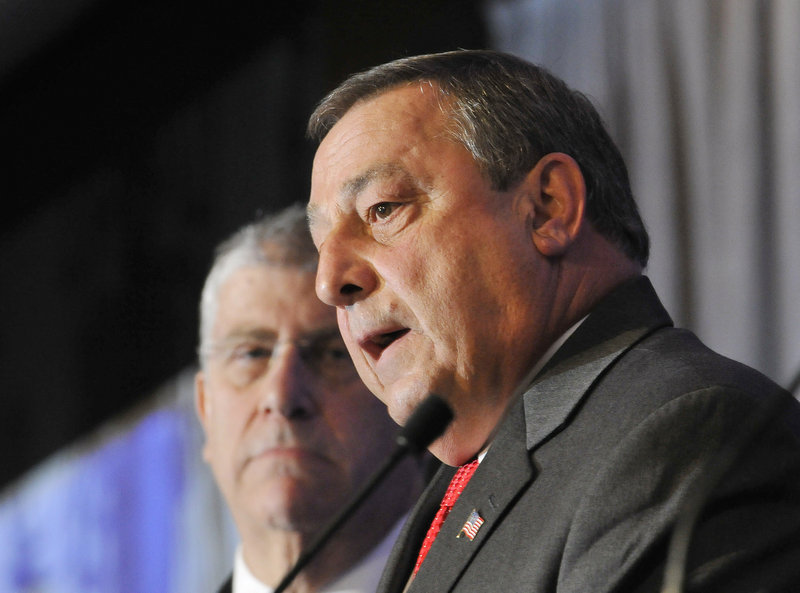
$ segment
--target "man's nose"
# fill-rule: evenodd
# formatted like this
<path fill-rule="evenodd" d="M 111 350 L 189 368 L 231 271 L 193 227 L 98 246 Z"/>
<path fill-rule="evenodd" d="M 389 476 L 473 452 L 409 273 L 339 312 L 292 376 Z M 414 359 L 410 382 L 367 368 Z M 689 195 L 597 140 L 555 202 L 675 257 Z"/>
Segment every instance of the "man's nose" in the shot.
<path fill-rule="evenodd" d="M 327 304 L 334 306 L 349 306 L 365 298 L 375 290 L 378 284 L 377 276 L 371 264 L 356 247 L 354 239 L 348 239 L 337 233 L 331 233 L 320 247 L 319 252 L 319 260 L 316 281 L 316 291 L 319 298 Z"/>
<path fill-rule="evenodd" d="M 279 355 L 274 357 L 271 361 L 259 403 L 259 412 L 266 414 L 277 414 L 291 420 L 302 420 L 314 417 L 319 411 L 313 386 L 314 376 L 303 360 L 299 350 L 295 345 L 288 345 Z"/>

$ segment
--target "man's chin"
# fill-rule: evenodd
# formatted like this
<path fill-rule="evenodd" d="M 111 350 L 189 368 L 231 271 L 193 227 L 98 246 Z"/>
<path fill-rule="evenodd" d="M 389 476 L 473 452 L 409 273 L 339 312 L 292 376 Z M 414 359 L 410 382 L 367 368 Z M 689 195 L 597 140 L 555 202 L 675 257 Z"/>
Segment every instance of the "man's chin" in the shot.
<path fill-rule="evenodd" d="M 453 439 L 450 433 L 446 432 L 443 436 L 434 441 L 428 448 L 431 454 L 445 464 L 456 467 L 469 461 L 472 456 L 470 453 L 463 453 L 453 446 Z"/>
<path fill-rule="evenodd" d="M 320 524 L 327 520 L 337 509 L 332 503 L 340 499 L 341 495 L 332 496 L 317 484 L 316 488 L 305 487 L 284 489 L 272 489 L 250 496 L 249 508 L 253 509 L 252 514 L 257 518 L 258 524 L 264 525 L 272 529 L 291 531 L 304 531 L 318 528 Z"/>
<path fill-rule="evenodd" d="M 404 426 L 409 417 L 423 400 L 433 392 L 430 387 L 427 381 L 410 377 L 396 382 L 384 390 L 379 397 L 387 406 L 388 413 L 393 420 L 401 426 Z"/>

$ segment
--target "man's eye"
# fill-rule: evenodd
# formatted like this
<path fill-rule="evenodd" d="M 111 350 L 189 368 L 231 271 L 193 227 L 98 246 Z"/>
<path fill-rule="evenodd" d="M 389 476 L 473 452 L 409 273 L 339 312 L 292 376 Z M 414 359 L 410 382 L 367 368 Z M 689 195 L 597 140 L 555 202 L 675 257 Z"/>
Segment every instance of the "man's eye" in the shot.
<path fill-rule="evenodd" d="M 325 343 L 311 344 L 302 350 L 302 356 L 310 363 L 320 365 L 335 364 L 342 361 L 350 361 L 349 354 L 344 345 L 333 345 Z"/>
<path fill-rule="evenodd" d="M 338 343 L 333 344 L 327 343 L 312 345 L 303 352 L 304 359 L 319 376 L 327 380 L 337 382 L 350 378 L 355 372 L 350 356 L 344 344 Z"/>
<path fill-rule="evenodd" d="M 327 348 L 323 351 L 322 356 L 324 358 L 334 362 L 349 362 L 350 359 L 349 354 L 345 347 L 339 348 Z"/>
<path fill-rule="evenodd" d="M 247 346 L 241 346 L 233 350 L 233 358 L 244 361 L 251 360 L 269 359 L 272 355 L 272 349 L 265 346 L 253 345 L 249 345 Z"/>
<path fill-rule="evenodd" d="M 387 218 L 395 211 L 399 204 L 390 202 L 383 202 L 376 204 L 370 208 L 370 218 L 376 220 L 383 220 Z"/>

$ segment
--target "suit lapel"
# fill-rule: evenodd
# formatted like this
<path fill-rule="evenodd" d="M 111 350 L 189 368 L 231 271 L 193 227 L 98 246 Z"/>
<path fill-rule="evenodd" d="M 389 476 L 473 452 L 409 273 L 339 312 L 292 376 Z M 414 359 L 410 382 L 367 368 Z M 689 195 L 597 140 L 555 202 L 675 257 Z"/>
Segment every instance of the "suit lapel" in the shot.
<path fill-rule="evenodd" d="M 523 396 L 526 424 L 527 449 L 531 450 L 565 424 L 572 413 L 589 392 L 592 386 L 615 361 L 643 338 L 660 328 L 672 325 L 672 321 L 662 306 L 647 277 L 640 277 L 622 285 L 601 301 L 589 316 L 548 363 Z"/>

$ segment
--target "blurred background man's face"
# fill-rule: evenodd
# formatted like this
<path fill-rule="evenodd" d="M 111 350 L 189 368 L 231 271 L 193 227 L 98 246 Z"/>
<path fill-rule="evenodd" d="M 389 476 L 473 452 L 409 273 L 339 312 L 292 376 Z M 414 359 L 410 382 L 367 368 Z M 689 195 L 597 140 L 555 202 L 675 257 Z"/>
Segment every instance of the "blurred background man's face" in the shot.
<path fill-rule="evenodd" d="M 264 266 L 239 269 L 229 277 L 220 291 L 217 317 L 213 324 L 211 354 L 197 380 L 198 411 L 207 437 L 204 453 L 240 528 L 248 523 L 288 530 L 313 530 L 334 513 L 367 478 L 393 446 L 396 425 L 389 419 L 384 407 L 362 384 L 351 362 L 338 331 L 334 309 L 320 302 L 314 292 L 315 272 L 290 267 Z"/>

